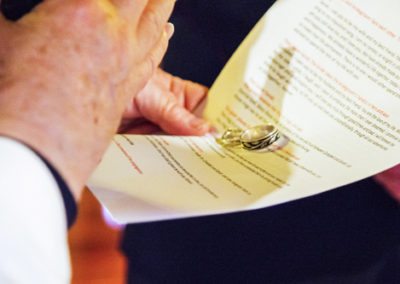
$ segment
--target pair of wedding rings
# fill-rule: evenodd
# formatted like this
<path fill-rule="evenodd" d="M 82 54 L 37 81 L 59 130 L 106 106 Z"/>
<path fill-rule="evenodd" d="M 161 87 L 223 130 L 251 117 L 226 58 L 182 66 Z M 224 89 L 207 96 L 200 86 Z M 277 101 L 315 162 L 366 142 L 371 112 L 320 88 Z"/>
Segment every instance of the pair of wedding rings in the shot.
<path fill-rule="evenodd" d="M 273 151 L 278 149 L 282 147 L 286 144 L 288 139 L 283 135 L 280 132 L 274 125 L 270 124 L 260 125 L 244 130 L 238 129 L 227 129 L 220 138 L 216 141 L 221 145 L 225 147 L 235 147 L 240 146 L 245 149 L 251 151 Z"/>

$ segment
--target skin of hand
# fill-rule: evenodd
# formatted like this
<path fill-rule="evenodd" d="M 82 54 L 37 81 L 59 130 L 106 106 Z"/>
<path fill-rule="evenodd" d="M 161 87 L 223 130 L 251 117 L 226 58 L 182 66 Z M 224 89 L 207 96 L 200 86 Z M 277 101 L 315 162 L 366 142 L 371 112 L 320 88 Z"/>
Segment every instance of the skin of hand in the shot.
<path fill-rule="evenodd" d="M 117 130 L 126 106 L 132 100 L 132 96 L 142 90 L 158 66 L 167 48 L 169 39 L 173 32 L 173 26 L 167 23 L 176 0 L 47 0 L 40 4 L 31 12 L 16 22 L 9 22 L 0 17 L 0 134 L 14 138 L 26 144 L 43 156 L 59 171 L 71 189 L 75 198 L 79 198 L 83 187 Z"/>
<path fill-rule="evenodd" d="M 173 76 L 165 71 L 158 69 L 142 91 L 132 98 L 124 114 L 124 118 L 121 125 L 120 132 L 127 133 L 151 133 L 156 131 L 160 128 L 167 133 L 178 135 L 203 135 L 211 130 L 209 123 L 193 114 L 196 107 L 205 99 L 208 90 L 205 86 Z"/>

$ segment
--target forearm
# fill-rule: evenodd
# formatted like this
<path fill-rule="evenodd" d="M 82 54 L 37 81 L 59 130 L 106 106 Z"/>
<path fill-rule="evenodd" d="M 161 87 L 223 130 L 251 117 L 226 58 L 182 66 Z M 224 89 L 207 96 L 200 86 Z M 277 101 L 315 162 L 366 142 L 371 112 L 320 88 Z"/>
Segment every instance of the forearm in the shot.
<path fill-rule="evenodd" d="M 17 139 L 28 145 L 43 156 L 57 169 L 67 182 L 76 198 L 80 195 L 81 190 L 95 165 L 104 151 L 116 130 L 123 107 L 118 105 L 112 98 L 112 94 L 100 89 L 96 82 L 82 79 L 85 75 L 79 74 L 71 77 L 75 79 L 58 83 L 61 74 L 55 74 L 40 67 L 29 70 L 21 70 L 21 73 L 0 80 L 0 133 Z"/>
<path fill-rule="evenodd" d="M 0 15 L 0 134 L 18 139 L 32 148 L 52 164 L 63 177 L 71 189 L 77 199 L 85 183 L 106 149 L 117 129 L 127 102 L 143 87 L 160 61 L 165 52 L 173 30 L 166 23 L 174 5 L 174 0 L 152 1 L 116 1 L 101 0 L 97 1 L 45 1 L 15 23 L 5 21 Z"/>

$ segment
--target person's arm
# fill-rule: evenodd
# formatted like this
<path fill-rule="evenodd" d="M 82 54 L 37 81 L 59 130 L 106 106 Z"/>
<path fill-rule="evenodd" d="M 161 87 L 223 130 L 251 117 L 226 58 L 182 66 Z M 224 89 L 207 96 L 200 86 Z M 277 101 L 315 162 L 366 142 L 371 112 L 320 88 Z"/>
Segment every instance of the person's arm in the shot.
<path fill-rule="evenodd" d="M 48 0 L 39 5 L 31 12 L 16 22 L 8 22 L 0 16 L 0 136 L 5 137 L 0 140 L 0 223 L 2 230 L 0 237 L 0 283 L 68 283 L 70 277 L 68 252 L 66 239 L 67 217 L 60 180 L 70 189 L 74 197 L 78 199 L 84 184 L 97 164 L 119 125 L 125 106 L 138 91 L 142 89 L 165 53 L 173 28 L 166 23 L 173 7 L 175 0 L 89 0 L 53 1 Z"/>
<path fill-rule="evenodd" d="M 0 19 L 0 134 L 17 139 L 28 145 L 49 161 L 65 179 L 77 199 L 83 187 L 117 129 L 126 103 L 144 86 L 165 53 L 172 30 L 166 23 L 174 4 L 174 0 L 162 0 L 146 1 L 142 0 L 84 1 L 45 1 L 15 23 Z"/>

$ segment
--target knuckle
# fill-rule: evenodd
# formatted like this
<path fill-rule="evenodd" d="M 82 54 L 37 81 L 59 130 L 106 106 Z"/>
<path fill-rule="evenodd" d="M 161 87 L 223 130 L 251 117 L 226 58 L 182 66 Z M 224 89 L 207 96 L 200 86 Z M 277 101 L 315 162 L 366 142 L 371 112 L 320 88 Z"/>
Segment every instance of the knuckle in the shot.
<path fill-rule="evenodd" d="M 147 28 L 148 32 L 157 33 L 155 34 L 160 34 L 164 26 L 160 15 L 157 11 L 151 8 L 148 8 L 143 15 L 143 21 Z"/>
<path fill-rule="evenodd" d="M 89 24 L 100 21 L 104 21 L 106 17 L 105 12 L 101 5 L 100 5 L 99 1 L 91 0 L 75 0 L 71 2 L 71 12 L 69 16 L 70 18 L 69 20 L 73 22 L 74 21 L 81 23 L 81 22 Z"/>

